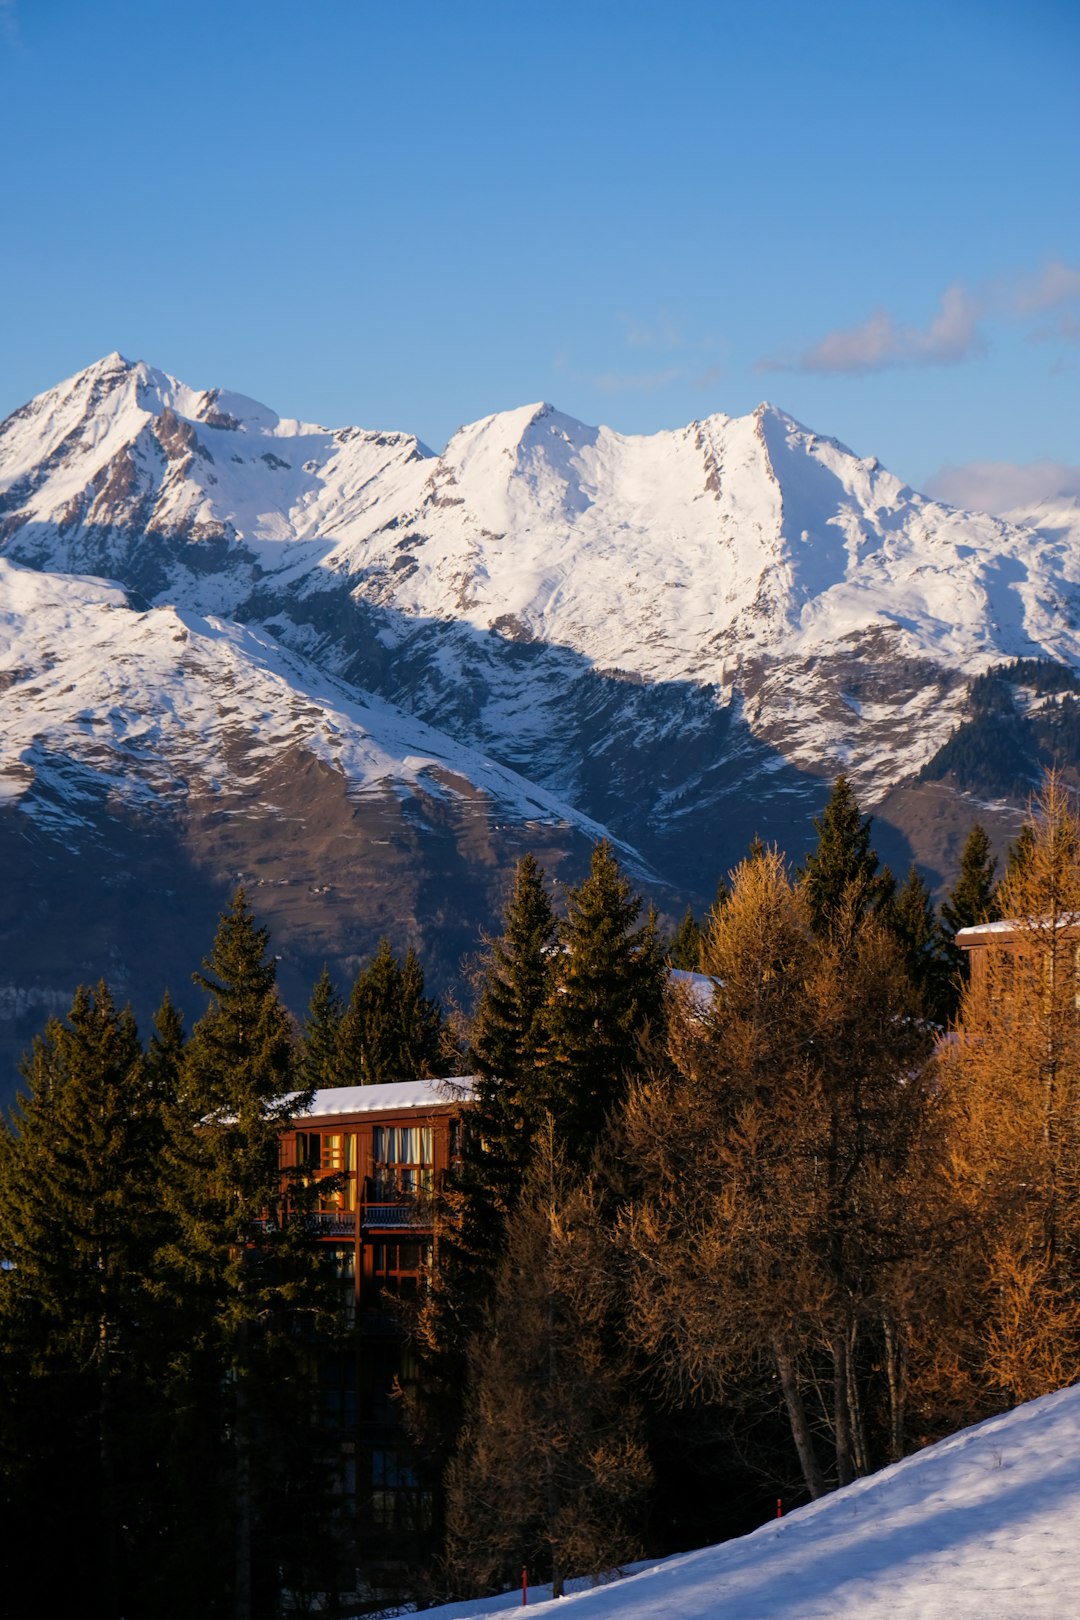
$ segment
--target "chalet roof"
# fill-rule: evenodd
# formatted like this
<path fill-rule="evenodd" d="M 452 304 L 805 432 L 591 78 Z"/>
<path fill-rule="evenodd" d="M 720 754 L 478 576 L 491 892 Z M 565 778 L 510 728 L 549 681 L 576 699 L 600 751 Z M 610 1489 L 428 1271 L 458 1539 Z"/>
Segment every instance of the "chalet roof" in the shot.
<path fill-rule="evenodd" d="M 1056 918 L 1044 917 L 1012 918 L 974 925 L 958 930 L 954 941 L 963 949 L 997 940 L 1007 940 L 1028 934 L 1045 932 L 1053 928 L 1080 931 L 1080 913 L 1064 912 Z"/>
<path fill-rule="evenodd" d="M 451 1079 L 423 1079 L 412 1081 L 322 1089 L 316 1091 L 311 1107 L 295 1116 L 294 1123 L 324 1118 L 370 1113 L 405 1113 L 411 1111 L 429 1112 L 470 1101 L 474 1077 L 455 1077 Z"/>

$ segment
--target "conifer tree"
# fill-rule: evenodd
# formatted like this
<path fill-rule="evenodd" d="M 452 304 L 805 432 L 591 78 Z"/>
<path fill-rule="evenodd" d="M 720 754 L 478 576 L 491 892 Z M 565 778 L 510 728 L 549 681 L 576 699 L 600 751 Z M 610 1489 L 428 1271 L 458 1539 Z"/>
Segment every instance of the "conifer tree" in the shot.
<path fill-rule="evenodd" d="M 692 908 L 688 906 L 684 915 L 670 942 L 667 955 L 671 966 L 677 970 L 693 972 L 699 971 L 700 963 L 702 932 L 694 917 Z"/>
<path fill-rule="evenodd" d="M 180 1232 L 168 1255 L 179 1290 L 191 1304 L 191 1335 L 187 1374 L 194 1401 L 206 1403 L 216 1364 L 221 1395 L 220 1434 L 224 1447 L 225 1495 L 218 1500 L 218 1518 L 232 1521 L 232 1607 L 236 1620 L 271 1611 L 274 1603 L 270 1478 L 281 1473 L 288 1440 L 288 1396 L 304 1376 L 295 1329 L 315 1319 L 325 1297 L 319 1262 L 298 1222 L 287 1219 L 278 1156 L 280 1129 L 309 1104 L 311 1089 L 296 1089 L 290 1023 L 277 995 L 267 930 L 257 926 L 241 889 L 222 918 L 203 971 L 193 977 L 211 998 L 185 1049 L 181 1095 L 171 1118 L 172 1203 Z"/>
<path fill-rule="evenodd" d="M 764 1360 L 773 1366 L 808 1495 L 815 1496 L 872 1464 L 863 1369 L 889 1363 L 890 1398 L 899 1401 L 898 1362 L 883 1341 L 903 1330 L 895 1307 L 898 1258 L 912 1249 L 910 1181 L 928 1109 L 918 1070 L 927 1044 L 894 943 L 876 919 L 837 915 L 834 938 L 814 936 L 802 886 L 793 888 L 779 853 L 767 849 L 738 867 L 731 899 L 709 926 L 702 963 L 717 987 L 708 1009 L 679 1005 L 672 1014 L 668 1045 L 673 1067 L 634 1084 L 623 1118 L 625 1162 L 637 1169 L 639 1190 L 621 1224 L 635 1282 L 629 1323 L 674 1390 L 717 1397 Z M 822 1433 L 832 1436 L 832 1467 L 822 1456 Z M 858 895 L 848 894 L 841 908 L 857 906 Z"/>
<path fill-rule="evenodd" d="M 955 936 L 961 929 L 996 920 L 999 915 L 994 879 L 997 863 L 991 853 L 989 837 L 981 824 L 975 823 L 965 842 L 956 883 L 941 907 L 942 952 L 950 972 L 951 994 L 947 1009 L 950 1015 L 955 1013 L 962 989 L 968 983 L 969 967 L 967 952 L 954 944 Z"/>
<path fill-rule="evenodd" d="M 415 1402 L 410 1418 L 429 1453 L 449 1456 L 462 1421 L 466 1343 L 478 1330 L 505 1244 L 506 1224 L 521 1195 L 536 1132 L 544 1127 L 549 1111 L 544 1064 L 558 929 L 540 866 L 530 853 L 519 861 L 500 936 L 488 942 L 481 962 L 476 1010 L 470 1024 L 466 1060 L 476 1079 L 460 1165 L 436 1201 L 434 1212 L 439 1263 L 421 1303 L 416 1333 L 427 1364 L 423 1398 Z"/>
<path fill-rule="evenodd" d="M 303 1027 L 302 1055 L 300 1073 L 302 1083 L 314 1090 L 332 1089 L 359 1083 L 359 1077 L 351 1073 L 345 1059 L 343 1033 L 345 1006 L 325 966 L 313 989 Z"/>
<path fill-rule="evenodd" d="M 342 1024 L 341 1047 L 345 1071 L 353 1077 L 349 1083 L 376 1084 L 411 1080 L 440 1073 L 442 1021 L 438 1004 L 425 996 L 423 970 L 411 946 L 402 964 L 396 958 L 387 939 L 383 938 L 373 959 L 358 974 Z"/>
<path fill-rule="evenodd" d="M 862 816 L 849 780 L 840 774 L 821 817 L 813 822 L 819 838 L 816 849 L 807 856 L 799 874 L 815 935 L 835 937 L 842 924 L 853 929 L 890 899 L 896 885 L 887 868 L 881 869 L 871 842 L 872 818 Z"/>
<path fill-rule="evenodd" d="M 624 1098 L 629 1078 L 638 1061 L 641 1039 L 650 1030 L 658 1034 L 663 1016 L 666 969 L 653 915 L 640 925 L 641 901 L 620 869 L 610 845 L 604 840 L 594 850 L 588 879 L 567 894 L 567 912 L 560 936 L 544 1083 L 549 1106 L 557 1122 L 559 1138 L 573 1162 L 587 1164 L 608 1113 Z"/>
<path fill-rule="evenodd" d="M 6 1386 L 0 1432 L 0 1472 L 5 1488 L 5 1541 L 22 1554 L 5 1579 L 5 1598 L 23 1613 L 40 1603 L 41 1570 L 26 1554 L 42 1524 L 65 1523 L 64 1546 L 83 1572 L 85 1612 L 111 1620 L 146 1602 L 153 1575 L 149 1546 L 168 1526 L 155 1471 L 165 1364 L 153 1257 L 165 1227 L 157 1182 L 161 1141 L 160 1100 L 148 1079 L 131 1011 L 117 1012 L 104 982 L 92 990 L 78 989 L 67 1021 L 50 1020 L 23 1067 L 28 1090 L 21 1096 L 14 1122 L 0 1134 L 0 1357 Z M 33 1572 L 33 1591 L 19 1596 L 28 1567 Z"/>
<path fill-rule="evenodd" d="M 893 935 L 899 947 L 904 969 L 918 996 L 924 1016 L 940 1025 L 946 1022 L 952 1009 L 951 966 L 945 955 L 941 933 L 936 923 L 928 888 L 913 864 L 905 881 L 891 901 L 882 911 L 882 919 Z"/>
<path fill-rule="evenodd" d="M 468 1062 L 476 1077 L 470 1139 L 477 1151 L 469 1157 L 469 1181 L 496 1221 L 506 1216 L 516 1200 L 529 1162 L 534 1134 L 546 1118 L 550 1104 L 545 1090 L 543 1065 L 555 967 L 557 926 L 542 872 L 531 853 L 518 862 L 514 887 L 504 915 L 502 935 L 488 945 L 482 969 L 480 992 L 469 1035 Z"/>

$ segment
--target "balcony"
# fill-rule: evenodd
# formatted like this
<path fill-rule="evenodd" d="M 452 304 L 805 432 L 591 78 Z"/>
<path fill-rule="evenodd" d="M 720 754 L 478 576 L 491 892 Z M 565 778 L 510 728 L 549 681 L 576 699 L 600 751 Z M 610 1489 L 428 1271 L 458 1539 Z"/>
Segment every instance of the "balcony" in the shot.
<path fill-rule="evenodd" d="M 363 1204 L 361 1212 L 361 1226 L 364 1231 L 379 1230 L 430 1229 L 430 1218 L 423 1209 L 418 1207 L 414 1200 L 400 1200 L 393 1202 L 373 1202 Z"/>

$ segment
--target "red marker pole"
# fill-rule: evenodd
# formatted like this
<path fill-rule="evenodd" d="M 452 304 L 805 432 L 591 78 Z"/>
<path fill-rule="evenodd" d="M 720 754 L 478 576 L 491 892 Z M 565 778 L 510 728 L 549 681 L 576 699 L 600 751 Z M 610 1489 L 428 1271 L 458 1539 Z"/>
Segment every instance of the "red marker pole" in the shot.
<path fill-rule="evenodd" d="M 776 1516 L 779 1520 L 783 1515 L 782 1498 L 777 1498 L 776 1511 Z"/>
<path fill-rule="evenodd" d="M 527 1606 L 527 1567 L 522 1567 L 522 1606 Z"/>

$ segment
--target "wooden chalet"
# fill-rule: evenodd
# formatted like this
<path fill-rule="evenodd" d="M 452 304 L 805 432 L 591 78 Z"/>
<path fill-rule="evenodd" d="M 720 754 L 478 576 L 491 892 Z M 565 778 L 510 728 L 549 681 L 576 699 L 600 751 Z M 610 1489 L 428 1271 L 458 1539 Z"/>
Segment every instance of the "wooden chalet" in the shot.
<path fill-rule="evenodd" d="M 416 1379 L 415 1359 L 404 1332 L 401 1303 L 417 1296 L 434 1261 L 431 1198 L 461 1153 L 463 1115 L 469 1106 L 470 1082 L 458 1078 L 318 1090 L 310 1108 L 283 1130 L 279 1152 L 283 1173 L 303 1167 L 317 1185 L 315 1209 L 307 1216 L 313 1240 L 325 1249 L 341 1288 L 341 1324 L 350 1330 L 339 1349 L 321 1345 L 317 1357 L 318 1396 L 325 1428 L 337 1437 L 345 1513 L 354 1519 L 357 1552 L 369 1570 L 407 1562 L 430 1527 L 433 1483 L 423 1479 L 404 1427 L 397 1390 L 406 1390 Z"/>

